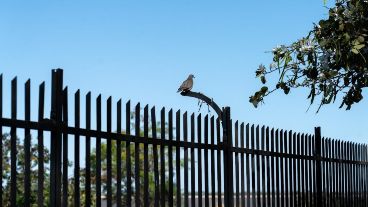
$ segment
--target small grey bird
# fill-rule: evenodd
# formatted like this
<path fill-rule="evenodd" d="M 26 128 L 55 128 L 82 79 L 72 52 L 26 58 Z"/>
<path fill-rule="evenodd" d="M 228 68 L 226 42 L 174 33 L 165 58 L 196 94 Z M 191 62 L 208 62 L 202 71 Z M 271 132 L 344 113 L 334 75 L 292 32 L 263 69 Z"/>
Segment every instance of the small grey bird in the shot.
<path fill-rule="evenodd" d="M 186 92 L 191 90 L 193 86 L 193 78 L 195 78 L 194 75 L 190 74 L 186 80 L 182 83 L 177 92 Z"/>

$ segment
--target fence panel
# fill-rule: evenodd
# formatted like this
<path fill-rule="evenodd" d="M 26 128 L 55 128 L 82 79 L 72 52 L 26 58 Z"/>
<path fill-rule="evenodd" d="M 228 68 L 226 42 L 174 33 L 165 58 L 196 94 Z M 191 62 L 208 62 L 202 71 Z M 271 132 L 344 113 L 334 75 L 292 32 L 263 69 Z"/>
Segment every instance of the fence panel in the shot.
<path fill-rule="evenodd" d="M 145 206 L 163 207 L 168 206 L 242 207 L 271 206 L 366 206 L 368 200 L 367 155 L 367 145 L 336 140 L 328 138 L 322 138 L 320 128 L 316 128 L 314 135 L 299 133 L 281 129 L 275 129 L 264 126 L 246 124 L 231 120 L 229 107 L 225 109 L 221 117 L 191 114 L 188 121 L 188 113 L 178 111 L 174 114 L 172 109 L 161 108 L 157 121 L 155 107 L 150 108 L 137 103 L 132 112 L 130 100 L 125 105 L 125 120 L 123 120 L 122 103 L 120 99 L 114 104 L 112 97 L 107 97 L 106 104 L 102 110 L 102 95 L 97 95 L 94 109 L 91 103 L 92 95 L 89 91 L 85 97 L 85 105 L 81 104 L 79 89 L 69 100 L 68 89 L 62 85 L 63 79 L 61 70 L 52 70 L 51 109 L 45 108 L 45 83 L 40 83 L 38 91 L 38 113 L 37 122 L 31 119 L 32 102 L 31 89 L 31 81 L 27 80 L 24 86 L 24 102 L 18 104 L 17 77 L 11 81 L 10 108 L 10 118 L 3 117 L 3 75 L 0 76 L 0 133 L 2 137 L 0 144 L 0 170 L 4 173 L 1 177 L 0 199 L 3 206 L 30 206 L 35 203 L 39 206 L 130 206 L 134 207 Z M 19 116 L 17 108 L 24 105 L 24 115 Z M 69 103 L 73 103 L 74 113 L 68 111 Z M 45 109 L 51 111 L 49 119 L 44 116 Z M 116 127 L 113 123 L 113 110 L 116 110 Z M 31 139 L 33 130 L 38 138 Z M 72 127 L 69 119 L 75 123 Z M 94 110 L 95 117 L 91 118 Z M 5 131 L 9 128 L 10 134 Z"/>

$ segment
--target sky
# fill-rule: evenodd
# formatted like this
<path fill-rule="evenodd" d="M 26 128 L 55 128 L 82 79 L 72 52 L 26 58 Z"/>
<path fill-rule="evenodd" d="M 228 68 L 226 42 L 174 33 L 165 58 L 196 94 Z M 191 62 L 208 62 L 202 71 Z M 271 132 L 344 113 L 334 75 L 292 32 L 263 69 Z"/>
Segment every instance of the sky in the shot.
<path fill-rule="evenodd" d="M 48 1 L 9 1 L 5 0 L 0 2 L 0 71 L 4 77 L 4 93 L 5 99 L 4 114 L 9 117 L 10 111 L 10 82 L 14 76 L 18 77 L 19 95 L 23 94 L 23 83 L 30 77 L 32 82 L 32 105 L 36 108 L 38 95 L 37 88 L 42 81 L 46 81 L 46 94 L 50 94 L 51 69 L 58 68 L 64 69 L 64 85 L 68 85 L 70 96 L 79 88 L 83 96 L 90 90 L 94 98 L 101 93 L 104 101 L 111 95 L 115 103 L 120 97 L 123 102 L 130 100 L 134 103 L 154 105 L 159 109 L 164 106 L 169 109 L 198 113 L 197 100 L 179 95 L 176 91 L 183 80 L 190 74 L 195 74 L 194 91 L 201 92 L 212 98 L 221 106 L 230 106 L 232 118 L 241 122 L 266 125 L 272 127 L 306 133 L 313 133 L 316 126 L 321 126 L 323 136 L 361 143 L 367 143 L 368 131 L 364 130 L 367 125 L 367 99 L 363 100 L 349 111 L 339 109 L 340 99 L 334 105 L 326 106 L 316 115 L 317 105 L 312 106 L 307 113 L 309 103 L 307 90 L 294 90 L 287 96 L 277 92 L 266 98 L 265 103 L 256 109 L 248 102 L 249 96 L 261 87 L 260 81 L 255 78 L 255 71 L 260 63 L 267 65 L 273 60 L 271 54 L 266 52 L 278 45 L 290 43 L 306 35 L 316 22 L 327 17 L 328 12 L 322 0 L 312 1 L 308 0 L 248 1 L 183 0 L 179 1 L 133 1 L 129 0 L 111 1 L 72 1 L 68 0 Z M 37 110 L 32 110 L 32 119 L 36 120 Z M 201 113 L 206 114 L 208 109 L 202 109 Z M 22 108 L 18 116 L 22 119 Z M 326 6 L 332 5 L 330 0 Z"/>

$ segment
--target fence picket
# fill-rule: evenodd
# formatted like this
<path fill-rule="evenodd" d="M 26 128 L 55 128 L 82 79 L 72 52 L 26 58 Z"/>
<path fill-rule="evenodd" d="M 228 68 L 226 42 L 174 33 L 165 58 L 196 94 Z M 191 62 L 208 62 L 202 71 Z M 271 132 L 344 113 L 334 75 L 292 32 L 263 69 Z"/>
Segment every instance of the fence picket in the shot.
<path fill-rule="evenodd" d="M 150 199 L 149 190 L 149 169 L 148 150 L 148 145 L 146 142 L 144 145 L 144 150 L 143 154 L 144 158 L 144 206 L 149 206 L 149 197 Z M 144 122 L 144 137 L 148 137 L 149 126 L 148 119 L 149 121 L 148 112 L 148 106 L 147 104 L 144 108 L 144 118 L 143 116 Z"/>
<path fill-rule="evenodd" d="M 153 147 L 153 156 L 154 162 L 153 160 L 154 170 L 154 206 L 157 207 L 159 206 L 160 193 L 159 178 L 159 172 L 158 159 L 158 155 L 157 144 L 154 144 Z M 151 110 L 151 114 L 152 132 L 152 137 L 153 139 L 157 139 L 156 120 L 155 108 L 154 106 Z"/>
<path fill-rule="evenodd" d="M 222 175 L 221 170 L 221 150 L 217 150 L 217 173 L 218 189 L 217 193 L 218 203 L 218 207 L 222 207 L 222 185 L 221 180 L 222 182 L 221 175 Z M 220 125 L 220 121 L 218 117 L 216 120 L 216 128 L 217 142 L 218 146 L 221 142 L 221 136 Z"/>
<path fill-rule="evenodd" d="M 116 173 L 116 191 L 117 189 L 116 196 L 116 205 L 117 207 L 121 207 L 122 205 L 122 194 L 121 190 L 122 186 L 121 184 L 122 180 L 122 160 L 121 143 L 121 139 L 118 139 L 116 142 L 116 158 L 117 156 L 116 163 L 117 168 Z M 122 102 L 120 98 L 118 102 L 117 101 L 116 121 L 116 125 L 117 133 L 120 134 L 122 133 L 122 123 L 121 125 L 122 117 Z M 86 168 L 89 169 L 89 168 L 90 167 Z"/>
<path fill-rule="evenodd" d="M 134 184 L 135 190 L 135 207 L 140 207 L 141 205 L 140 178 L 140 156 L 139 158 L 140 152 L 140 144 L 139 142 L 135 142 L 134 147 L 134 161 L 135 165 L 134 170 L 134 174 L 135 186 Z M 137 137 L 141 136 L 140 133 L 140 103 L 137 103 L 135 109 L 135 121 L 134 126 L 135 124 L 135 136 Z"/>
<path fill-rule="evenodd" d="M 198 207 L 202 207 L 202 153 L 200 148 L 197 148 L 197 165 L 198 171 L 197 169 L 198 183 L 197 181 L 198 188 L 197 192 L 198 200 Z M 201 127 L 202 129 L 201 122 L 201 115 L 200 113 L 197 117 L 197 143 L 201 144 L 202 142 Z"/>
<path fill-rule="evenodd" d="M 289 159 L 288 169 L 289 169 L 288 175 L 289 183 L 289 204 L 290 206 L 294 206 L 295 204 L 293 202 L 293 193 L 294 195 L 293 186 L 293 166 L 292 168 L 293 159 Z M 288 154 L 292 155 L 293 153 L 292 149 L 293 143 L 293 132 L 291 131 L 289 131 L 288 138 Z"/>
<path fill-rule="evenodd" d="M 276 206 L 279 207 L 280 207 L 280 158 L 278 157 L 276 157 L 276 167 L 277 165 L 276 172 Z M 280 153 L 280 149 L 279 134 L 279 130 L 278 128 L 275 132 L 275 151 L 279 153 Z"/>
<path fill-rule="evenodd" d="M 43 195 L 44 187 L 44 144 L 43 140 L 44 136 L 43 130 L 39 129 L 37 132 L 37 140 L 38 148 L 37 146 L 38 156 L 38 173 L 37 194 L 37 199 L 38 207 L 43 207 L 44 205 L 44 193 Z M 39 87 L 39 91 L 38 110 L 38 122 L 42 122 L 44 119 L 44 110 L 45 88 L 45 84 L 46 83 L 42 82 Z M 2 88 L 0 90 L 1 95 L 0 96 L 0 104 L 2 104 Z M 2 118 L 2 106 L 0 106 L 0 118 Z M 1 75 L 0 79 L 1 83 L 0 82 L 0 87 L 2 87 L 2 75 Z M 0 127 L 0 134 L 2 134 L 2 127 Z M 3 191 L 1 187 L 0 192 Z M 2 145 L 0 148 L 1 151 L 2 149 Z M 0 194 L 0 199 L 2 200 L 1 196 Z M 2 183 L 1 179 L 3 178 L 0 178 L 1 183 Z M 2 155 L 2 151 L 1 152 L 0 154 Z M 2 166 L 2 161 L 1 164 Z"/>
<path fill-rule="evenodd" d="M 256 184 L 256 190 L 257 206 L 260 206 L 261 204 L 261 178 L 260 161 L 260 156 L 258 152 L 259 149 L 260 151 L 260 136 L 259 131 L 260 133 L 259 125 L 257 125 L 256 130 L 256 135 L 255 140 L 256 144 L 255 146 L 255 150 L 257 150 L 255 154 L 256 156 L 256 170 L 255 174 L 257 179 Z"/>
<path fill-rule="evenodd" d="M 270 163 L 270 159 L 272 159 L 271 155 L 266 157 L 267 165 L 266 163 L 267 167 L 267 206 L 271 207 L 271 179 L 270 170 L 271 168 Z M 269 127 L 267 127 L 266 130 L 266 148 L 265 150 L 269 152 L 271 151 L 270 148 L 270 139 L 269 132 L 270 134 Z"/>
<path fill-rule="evenodd" d="M 189 180 L 188 173 L 188 147 L 184 147 L 184 206 L 188 206 L 189 204 L 189 199 L 188 201 L 189 193 L 188 184 Z M 183 115 L 183 119 L 184 141 L 186 144 L 188 141 L 188 124 L 187 117 L 187 113 L 186 111 Z"/>
<path fill-rule="evenodd" d="M 161 184 L 161 207 L 165 207 L 166 201 L 165 197 L 166 189 L 165 184 L 166 186 L 165 171 L 165 147 L 164 145 L 160 145 L 160 166 L 161 180 L 160 178 Z M 161 140 L 165 140 L 166 139 L 165 136 L 165 108 L 162 108 L 161 111 L 161 121 L 160 119 L 161 125 L 161 133 L 160 131 L 161 136 Z"/>
<path fill-rule="evenodd" d="M 176 201 L 176 205 L 177 207 L 181 207 L 181 200 L 182 196 L 181 191 L 181 162 L 180 164 L 181 158 L 180 154 L 181 150 L 180 145 L 177 145 L 176 150 L 176 182 L 177 186 Z M 180 115 L 180 111 L 179 109 L 176 113 L 176 141 L 179 142 L 181 141 L 181 135 L 180 137 L 181 128 Z"/>
<path fill-rule="evenodd" d="M 190 155 L 191 161 L 191 199 L 191 206 L 196 206 L 195 201 L 195 196 L 196 198 L 195 192 L 196 194 L 195 185 L 196 187 L 195 170 L 195 161 L 196 163 L 195 154 L 195 150 L 192 146 L 190 150 L 191 157 Z M 191 139 L 191 143 L 194 144 L 195 142 L 195 130 L 194 115 L 192 112 L 190 119 L 190 125 Z"/>
<path fill-rule="evenodd" d="M 216 198 L 215 177 L 215 151 L 213 148 L 211 151 L 211 192 L 212 194 L 211 199 L 212 207 L 216 205 Z M 210 127 L 211 145 L 214 146 L 215 144 L 215 125 L 214 116 L 212 116 L 210 122 Z"/>
<path fill-rule="evenodd" d="M 245 174 L 244 167 L 245 163 L 244 156 L 245 153 L 241 153 L 241 166 L 240 164 L 241 170 L 241 203 L 241 207 L 245 207 Z M 241 149 L 244 149 L 245 147 L 244 138 L 245 140 L 244 133 L 244 123 L 241 123 L 240 128 L 240 145 Z"/>
<path fill-rule="evenodd" d="M 285 206 L 288 207 L 289 207 L 289 188 L 288 190 L 289 184 L 288 185 L 289 179 L 289 177 L 288 172 L 289 174 L 288 167 L 288 158 L 285 157 L 284 160 L 285 167 L 284 170 L 284 198 Z M 288 133 L 285 129 L 284 133 L 283 138 L 283 143 L 284 147 L 283 148 L 283 152 L 286 154 L 288 154 L 288 136 L 287 138 Z"/>
<path fill-rule="evenodd" d="M 96 207 L 101 207 L 101 162 L 101 137 L 96 137 L 96 182 Z M 96 100 L 96 120 L 97 118 L 96 127 L 97 131 L 101 131 L 101 95 L 99 95 Z"/>
<path fill-rule="evenodd" d="M 256 182 L 255 178 L 256 174 L 255 163 L 255 138 L 254 125 L 252 125 L 251 128 L 251 150 L 252 148 L 251 160 L 252 182 L 252 205 L 255 206 L 256 206 Z"/>
<path fill-rule="evenodd" d="M 111 207 L 112 205 L 112 143 L 111 138 L 105 138 L 107 139 L 107 143 L 106 156 L 107 162 L 106 160 L 107 166 L 106 172 L 107 178 L 107 207 Z M 111 96 L 107 99 L 106 122 L 106 128 L 108 133 L 111 133 L 112 129 L 112 98 Z"/>
<path fill-rule="evenodd" d="M 62 192 L 63 196 L 62 201 L 62 206 L 67 207 L 68 205 L 68 135 L 67 133 L 63 133 L 63 142 L 62 140 L 63 148 L 63 159 L 62 164 L 63 162 L 62 171 L 62 185 L 63 187 Z M 63 92 L 63 120 L 65 124 L 68 124 L 68 89 L 66 86 Z"/>
<path fill-rule="evenodd" d="M 91 160 L 90 162 L 91 156 L 91 138 L 90 136 L 86 136 L 86 144 L 85 148 L 86 154 L 85 161 L 86 165 L 85 180 L 85 206 L 90 206 L 91 204 Z M 91 129 L 91 92 L 88 92 L 86 96 L 86 112 L 85 110 L 86 116 L 86 129 L 89 130 Z"/>
<path fill-rule="evenodd" d="M 265 159 L 265 155 L 263 155 L 261 156 L 262 178 L 262 205 L 265 205 L 266 203 L 266 180 Z M 266 151 L 265 148 L 265 126 L 262 126 L 261 131 L 261 149 L 262 151 Z"/>
<path fill-rule="evenodd" d="M 235 188 L 236 188 L 235 192 L 236 201 L 235 203 L 236 207 L 238 207 L 240 206 L 239 193 L 239 155 L 236 151 L 235 153 Z M 235 147 L 238 148 L 238 121 L 236 121 L 235 124 L 235 134 L 234 132 L 235 140 Z"/>
<path fill-rule="evenodd" d="M 275 182 L 276 184 L 275 175 L 275 157 L 271 157 L 271 178 L 272 182 L 271 185 L 272 197 L 272 201 L 271 203 L 273 207 L 277 206 L 276 205 L 275 190 Z M 275 132 L 273 128 L 271 130 L 271 147 L 270 151 L 273 152 L 275 152 L 275 147 L 274 132 Z"/>
<path fill-rule="evenodd" d="M 285 193 L 284 176 L 284 158 L 280 157 L 280 191 L 280 206 L 285 206 L 284 198 L 285 196 L 284 191 Z M 284 153 L 284 148 L 283 144 L 284 140 L 284 131 L 282 130 L 280 130 L 280 140 L 279 145 L 280 153 Z"/>
<path fill-rule="evenodd" d="M 173 159 L 172 146 L 168 146 L 168 161 L 169 179 L 169 190 L 168 203 L 169 207 L 173 207 L 173 168 Z M 173 139 L 173 113 L 171 108 L 169 112 L 168 122 L 169 126 L 168 127 L 169 131 L 168 132 L 169 140 L 172 141 Z"/>
<path fill-rule="evenodd" d="M 17 187 L 17 178 L 16 180 L 17 174 L 16 166 L 17 160 L 17 151 L 16 146 L 17 132 L 17 128 L 15 127 L 11 127 L 11 133 L 10 131 L 11 137 L 11 178 L 10 183 L 11 181 L 10 199 L 10 203 L 12 207 L 16 207 Z M 15 121 L 17 118 L 17 77 L 16 77 L 12 80 L 11 85 L 11 119 Z"/>
<path fill-rule="evenodd" d="M 75 143 L 74 148 L 74 163 L 75 161 L 74 168 L 74 179 L 75 177 L 74 184 L 74 206 L 80 206 L 80 138 L 79 134 L 75 134 L 75 138 L 74 143 Z M 75 128 L 80 128 L 80 90 L 78 90 L 75 94 L 75 112 L 74 116 L 75 120 L 74 119 L 75 124 Z M 109 166 L 106 167 L 109 168 Z"/>
<path fill-rule="evenodd" d="M 30 206 L 31 184 L 31 176 L 30 178 L 31 170 L 31 153 L 30 149 L 31 145 L 31 137 L 30 130 L 29 128 L 25 128 L 24 133 L 24 164 L 25 162 L 24 171 L 24 197 L 25 207 L 29 207 Z M 31 97 L 30 84 L 30 80 L 29 78 L 25 84 L 25 112 L 24 110 L 25 116 L 25 121 L 30 121 L 31 117 L 31 112 L 30 114 L 31 107 L 31 103 L 30 101 Z"/>
<path fill-rule="evenodd" d="M 205 196 L 204 200 L 205 202 L 205 207 L 209 207 L 209 168 L 208 161 L 209 157 L 208 156 L 208 151 L 210 150 L 204 150 L 204 176 L 205 184 L 204 182 Z M 204 121 L 204 144 L 208 145 L 209 143 L 208 125 L 208 115 L 206 115 Z"/>
<path fill-rule="evenodd" d="M 130 141 L 126 141 L 126 176 L 127 182 L 126 202 L 127 206 L 130 207 L 132 206 L 132 175 L 131 156 L 131 145 Z M 126 104 L 126 134 L 129 135 L 131 134 L 131 103 L 129 100 Z M 155 119 L 154 109 L 151 110 L 153 110 L 152 117 L 152 130 L 155 132 L 155 121 L 154 123 Z M 153 134 L 153 139 L 155 135 L 155 134 L 154 132 Z"/>

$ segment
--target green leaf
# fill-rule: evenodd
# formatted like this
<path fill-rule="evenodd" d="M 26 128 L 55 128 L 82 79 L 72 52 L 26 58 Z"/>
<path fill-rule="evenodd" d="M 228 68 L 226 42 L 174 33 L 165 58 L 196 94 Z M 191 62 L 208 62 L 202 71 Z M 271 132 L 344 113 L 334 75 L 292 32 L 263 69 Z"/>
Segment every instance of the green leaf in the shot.
<path fill-rule="evenodd" d="M 357 45 L 354 45 L 354 48 L 358 50 L 359 50 L 364 47 L 365 47 L 365 44 L 361 44 Z"/>
<path fill-rule="evenodd" d="M 357 49 L 353 48 L 352 47 L 351 51 L 356 54 L 360 53 L 359 52 Z"/>
<path fill-rule="evenodd" d="M 360 43 L 364 43 L 364 39 L 365 40 L 363 36 L 359 36 L 357 39 Z"/>

